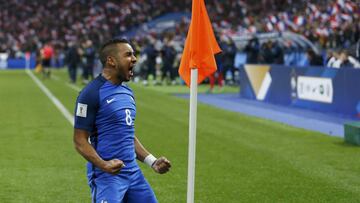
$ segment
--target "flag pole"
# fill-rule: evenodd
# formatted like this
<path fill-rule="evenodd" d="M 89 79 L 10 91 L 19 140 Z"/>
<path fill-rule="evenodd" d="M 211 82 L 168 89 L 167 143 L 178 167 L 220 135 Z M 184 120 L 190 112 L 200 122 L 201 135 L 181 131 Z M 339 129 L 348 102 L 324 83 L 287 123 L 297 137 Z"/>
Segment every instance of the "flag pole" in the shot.
<path fill-rule="evenodd" d="M 198 78 L 198 69 L 194 68 L 196 69 L 191 69 L 191 73 L 190 94 L 190 102 L 189 123 L 189 141 L 188 162 L 188 172 L 187 199 L 187 203 L 193 203 L 194 201 L 194 196 L 195 174 L 195 163 L 196 141 L 196 131 L 197 109 L 197 96 L 198 82 L 197 84 Z"/>

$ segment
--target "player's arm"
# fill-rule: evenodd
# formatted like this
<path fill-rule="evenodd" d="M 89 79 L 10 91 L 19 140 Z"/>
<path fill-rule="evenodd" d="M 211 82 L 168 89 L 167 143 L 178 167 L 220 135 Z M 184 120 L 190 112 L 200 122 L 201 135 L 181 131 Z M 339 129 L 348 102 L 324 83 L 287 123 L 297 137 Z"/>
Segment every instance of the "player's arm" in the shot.
<path fill-rule="evenodd" d="M 73 140 L 75 147 L 76 150 L 87 160 L 92 163 L 97 167 L 104 171 L 112 174 L 116 174 L 120 172 L 121 168 L 125 166 L 123 162 L 121 160 L 115 159 L 107 161 L 103 160 L 98 154 L 93 147 L 88 141 L 88 139 L 90 135 L 88 131 L 80 129 L 75 128 L 74 131 L 74 135 Z"/>
<path fill-rule="evenodd" d="M 141 143 L 135 135 L 135 150 L 138 161 L 139 160 L 145 163 L 151 167 L 152 167 L 155 172 L 162 174 L 168 172 L 171 166 L 170 161 L 168 160 L 164 157 L 156 158 L 146 150 L 144 146 Z"/>

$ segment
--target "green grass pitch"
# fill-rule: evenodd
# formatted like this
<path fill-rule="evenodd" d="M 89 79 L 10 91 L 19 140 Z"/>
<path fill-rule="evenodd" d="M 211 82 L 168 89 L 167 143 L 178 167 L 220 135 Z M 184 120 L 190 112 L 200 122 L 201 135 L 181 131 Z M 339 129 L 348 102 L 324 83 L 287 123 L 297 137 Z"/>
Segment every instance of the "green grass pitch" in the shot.
<path fill-rule="evenodd" d="M 198 107 L 195 203 L 279 202 L 360 202 L 360 148 L 343 143 L 342 139 L 288 126 L 270 121 L 242 115 L 199 103 Z M 90 202 L 90 194 L 85 175 L 85 160 L 75 151 L 72 141 L 72 127 L 60 112 L 22 69 L 15 71 L 0 71 L 0 202 L 72 202 L 77 203 Z M 163 175 L 156 174 L 148 167 L 140 164 L 146 177 L 152 186 L 160 203 L 186 203 L 188 132 L 188 100 L 175 97 L 169 93 L 189 91 L 184 87 L 145 87 L 138 84 L 130 83 L 135 93 L 137 106 L 136 133 L 144 145 L 156 156 L 164 155 L 170 159 L 173 166 L 170 173 Z M 57 70 L 51 80 L 41 80 L 71 113 L 73 111 L 75 99 L 78 93 L 67 85 L 67 75 L 65 70 Z M 206 91 L 207 86 L 201 86 L 199 91 Z M 227 87 L 226 92 L 238 91 Z"/>

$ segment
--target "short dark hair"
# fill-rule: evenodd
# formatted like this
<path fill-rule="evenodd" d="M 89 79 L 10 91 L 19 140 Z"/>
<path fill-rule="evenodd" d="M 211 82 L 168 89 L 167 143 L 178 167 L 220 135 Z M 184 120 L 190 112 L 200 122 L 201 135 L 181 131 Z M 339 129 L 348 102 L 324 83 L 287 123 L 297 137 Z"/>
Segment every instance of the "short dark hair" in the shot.
<path fill-rule="evenodd" d="M 110 55 L 111 56 L 115 55 L 117 50 L 115 48 L 116 45 L 120 43 L 123 43 L 130 44 L 130 43 L 127 39 L 123 38 L 115 38 L 108 41 L 102 45 L 100 50 L 99 53 L 99 58 L 103 66 L 105 66 L 107 57 Z"/>

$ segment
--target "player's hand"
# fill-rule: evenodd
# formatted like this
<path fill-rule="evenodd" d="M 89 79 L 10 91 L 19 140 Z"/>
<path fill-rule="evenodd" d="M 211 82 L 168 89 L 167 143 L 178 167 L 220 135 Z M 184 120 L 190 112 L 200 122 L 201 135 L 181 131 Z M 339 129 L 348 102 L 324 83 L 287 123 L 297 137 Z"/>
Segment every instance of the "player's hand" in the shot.
<path fill-rule="evenodd" d="M 105 163 L 103 167 L 102 166 L 102 170 L 106 172 L 114 175 L 119 173 L 120 171 L 125 165 L 122 160 L 116 159 L 112 159 L 114 160 L 105 161 Z"/>
<path fill-rule="evenodd" d="M 171 164 L 169 160 L 168 161 L 165 157 L 161 157 L 157 159 L 154 163 L 152 167 L 153 168 L 155 172 L 162 174 L 163 174 L 169 171 L 169 168 L 170 170 Z"/>

